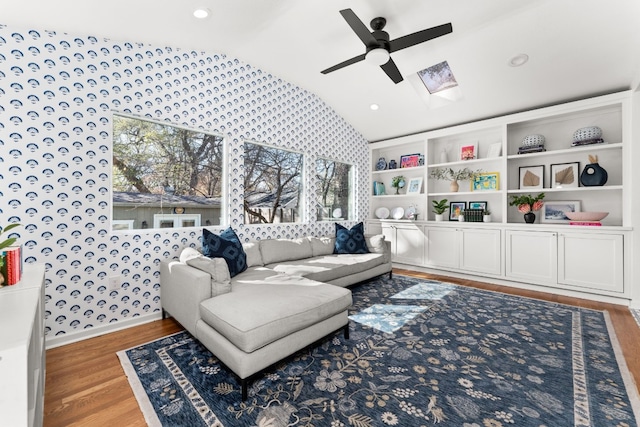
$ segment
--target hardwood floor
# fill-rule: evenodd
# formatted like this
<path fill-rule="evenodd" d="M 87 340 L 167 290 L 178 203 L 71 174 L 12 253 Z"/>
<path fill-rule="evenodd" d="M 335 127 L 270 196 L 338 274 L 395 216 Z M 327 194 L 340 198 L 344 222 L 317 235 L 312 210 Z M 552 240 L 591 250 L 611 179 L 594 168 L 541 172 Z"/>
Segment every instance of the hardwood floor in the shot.
<path fill-rule="evenodd" d="M 171 319 L 165 319 L 60 347 L 47 351 L 44 420 L 44 427 L 73 426 L 146 426 L 145 422 L 119 361 L 116 352 L 180 331 L 182 327 Z M 627 307 L 584 300 L 484 283 L 404 270 L 394 269 L 397 273 L 452 282 L 457 284 L 599 310 L 605 310 L 609 312 L 628 367 L 635 379 L 636 384 L 640 384 L 640 330 Z"/>

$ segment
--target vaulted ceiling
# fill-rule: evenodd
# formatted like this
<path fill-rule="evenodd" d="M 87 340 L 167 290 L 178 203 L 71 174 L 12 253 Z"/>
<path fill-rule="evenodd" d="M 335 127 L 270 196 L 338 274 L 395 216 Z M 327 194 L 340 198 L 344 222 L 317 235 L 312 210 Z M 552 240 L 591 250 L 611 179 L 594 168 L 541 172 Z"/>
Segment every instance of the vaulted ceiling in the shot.
<path fill-rule="evenodd" d="M 638 88 L 640 81 L 640 0 L 459 0 L 453 1 L 407 0 L 112 0 L 101 2 L 70 0 L 20 0 L 0 4 L 0 24 L 5 24 L 163 46 L 225 54 L 239 59 L 318 95 L 369 140 L 374 141 L 610 92 Z M 391 54 L 405 80 L 395 85 L 378 66 L 361 62 L 325 75 L 319 71 L 365 52 L 365 47 L 338 12 L 349 7 L 368 27 L 370 20 L 381 15 L 388 21 L 385 29 L 393 39 L 427 28 L 451 22 L 454 33 Z M 417 71 L 447 60 L 459 85 L 459 99 L 453 101 L 428 94 L 417 77 Z M 508 65 L 509 59 L 519 54 L 527 54 L 530 60 L 519 68 Z M 212 15 L 199 21 L 191 14 L 198 7 L 210 9 Z M 374 111 L 369 108 L 374 103 L 380 107 Z"/>

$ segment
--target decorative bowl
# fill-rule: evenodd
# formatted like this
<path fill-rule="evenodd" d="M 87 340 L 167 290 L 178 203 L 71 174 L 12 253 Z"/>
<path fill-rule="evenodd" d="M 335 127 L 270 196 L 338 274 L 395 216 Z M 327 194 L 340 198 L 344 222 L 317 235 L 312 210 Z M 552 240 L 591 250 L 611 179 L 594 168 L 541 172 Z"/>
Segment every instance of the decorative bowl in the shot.
<path fill-rule="evenodd" d="M 385 219 L 389 218 L 390 212 L 388 208 L 384 207 L 378 207 L 380 208 L 376 209 L 375 214 L 378 219 Z"/>
<path fill-rule="evenodd" d="M 539 134 L 533 134 L 525 137 L 522 142 L 522 146 L 528 147 L 531 146 L 543 145 L 545 142 L 545 138 L 543 135 Z"/>
<path fill-rule="evenodd" d="M 570 220 L 575 221 L 599 221 L 606 217 L 610 212 L 564 212 L 565 216 L 569 218 Z"/>
<path fill-rule="evenodd" d="M 575 131 L 573 135 L 573 142 L 579 142 L 602 138 L 602 129 L 597 126 L 590 126 L 588 127 L 581 128 Z"/>

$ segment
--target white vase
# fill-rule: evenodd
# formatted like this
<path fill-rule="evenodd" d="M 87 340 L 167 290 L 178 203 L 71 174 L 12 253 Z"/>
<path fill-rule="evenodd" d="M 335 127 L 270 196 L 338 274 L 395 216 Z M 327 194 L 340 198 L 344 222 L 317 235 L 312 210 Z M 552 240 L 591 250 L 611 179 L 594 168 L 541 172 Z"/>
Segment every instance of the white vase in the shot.
<path fill-rule="evenodd" d="M 435 217 L 435 221 L 439 222 L 444 220 L 444 214 L 436 214 Z"/>
<path fill-rule="evenodd" d="M 487 223 L 490 222 L 491 222 L 491 215 L 483 215 L 483 222 Z"/>
<path fill-rule="evenodd" d="M 448 159 L 447 152 L 445 149 L 443 149 L 440 154 L 440 163 L 448 163 Z"/>
<path fill-rule="evenodd" d="M 464 215 L 460 214 L 458 217 L 458 221 L 461 222 L 465 222 L 465 218 Z"/>

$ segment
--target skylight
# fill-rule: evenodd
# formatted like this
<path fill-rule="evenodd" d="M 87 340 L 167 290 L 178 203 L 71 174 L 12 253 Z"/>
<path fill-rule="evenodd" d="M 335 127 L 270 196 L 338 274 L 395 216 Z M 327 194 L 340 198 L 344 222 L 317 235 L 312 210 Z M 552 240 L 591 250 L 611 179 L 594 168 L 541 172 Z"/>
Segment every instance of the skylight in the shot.
<path fill-rule="evenodd" d="M 446 60 L 442 62 L 434 65 L 418 72 L 418 75 L 430 94 L 433 94 L 458 86 L 458 84 Z"/>

